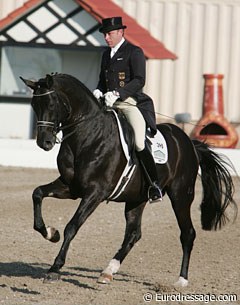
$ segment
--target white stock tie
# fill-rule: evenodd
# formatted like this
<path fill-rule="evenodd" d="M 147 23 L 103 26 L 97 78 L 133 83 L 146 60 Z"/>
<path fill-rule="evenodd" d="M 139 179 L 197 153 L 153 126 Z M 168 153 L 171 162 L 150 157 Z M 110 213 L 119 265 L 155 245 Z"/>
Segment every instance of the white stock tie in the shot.
<path fill-rule="evenodd" d="M 112 58 L 116 52 L 114 49 L 111 49 L 110 57 Z"/>

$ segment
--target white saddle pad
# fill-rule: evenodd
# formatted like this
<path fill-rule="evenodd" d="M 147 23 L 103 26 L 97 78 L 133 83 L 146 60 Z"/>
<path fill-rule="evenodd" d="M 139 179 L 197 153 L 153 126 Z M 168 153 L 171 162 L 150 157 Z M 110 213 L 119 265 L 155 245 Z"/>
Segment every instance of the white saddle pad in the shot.
<path fill-rule="evenodd" d="M 151 147 L 153 158 L 154 156 L 155 163 L 159 164 L 163 164 L 167 162 L 168 160 L 168 152 L 167 145 L 165 139 L 159 130 L 158 130 L 156 134 L 153 138 L 151 137 L 147 137 L 148 139 L 151 143 L 152 144 Z"/>

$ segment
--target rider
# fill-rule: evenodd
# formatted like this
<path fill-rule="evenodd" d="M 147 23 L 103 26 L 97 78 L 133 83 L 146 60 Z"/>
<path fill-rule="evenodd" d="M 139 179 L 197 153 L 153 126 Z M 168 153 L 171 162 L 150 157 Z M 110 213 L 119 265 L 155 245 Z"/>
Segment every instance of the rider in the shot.
<path fill-rule="evenodd" d="M 153 135 L 156 133 L 156 122 L 153 102 L 151 98 L 142 92 L 145 82 L 145 75 L 146 65 L 144 53 L 141 48 L 130 43 L 124 38 L 124 30 L 126 26 L 122 24 L 122 17 L 107 18 L 102 20 L 102 24 L 99 30 L 104 36 L 106 42 L 109 47 L 102 55 L 101 69 L 99 77 L 99 81 L 97 87 L 93 92 L 94 96 L 98 99 L 104 96 L 106 105 L 112 107 L 113 105 L 122 110 L 134 130 L 135 140 L 137 155 L 144 169 L 146 175 L 150 184 L 149 191 L 149 198 L 150 202 L 161 200 L 162 195 L 160 190 L 155 162 L 150 152 L 145 146 L 145 139 L 146 127 L 149 127 Z"/>

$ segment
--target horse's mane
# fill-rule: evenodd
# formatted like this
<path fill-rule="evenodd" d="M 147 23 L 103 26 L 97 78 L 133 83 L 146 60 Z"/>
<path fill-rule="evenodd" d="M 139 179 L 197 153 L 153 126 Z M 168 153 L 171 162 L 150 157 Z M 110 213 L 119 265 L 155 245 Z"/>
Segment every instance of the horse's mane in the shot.
<path fill-rule="evenodd" d="M 51 74 L 51 75 L 56 83 L 61 87 L 64 87 L 65 85 L 65 81 L 67 82 L 71 82 L 76 85 L 80 87 L 85 93 L 92 97 L 94 96 L 87 86 L 83 84 L 80 80 L 73 76 L 68 74 L 62 73 L 53 73 L 55 74 Z"/>

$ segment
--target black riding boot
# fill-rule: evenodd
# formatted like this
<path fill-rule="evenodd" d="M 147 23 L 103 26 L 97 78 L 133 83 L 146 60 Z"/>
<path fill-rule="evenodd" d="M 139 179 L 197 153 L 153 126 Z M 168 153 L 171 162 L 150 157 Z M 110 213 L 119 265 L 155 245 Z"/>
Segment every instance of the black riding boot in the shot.
<path fill-rule="evenodd" d="M 157 171 L 155 162 L 154 161 L 153 157 L 149 150 L 146 147 L 144 150 L 140 151 L 137 152 L 137 155 L 144 170 L 144 172 L 150 185 L 148 191 L 148 195 L 150 203 L 162 200 L 162 194 L 161 190 L 159 186 Z"/>

